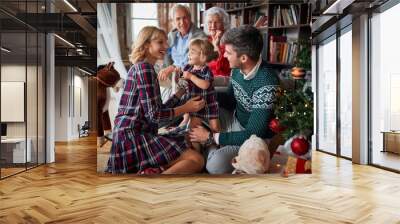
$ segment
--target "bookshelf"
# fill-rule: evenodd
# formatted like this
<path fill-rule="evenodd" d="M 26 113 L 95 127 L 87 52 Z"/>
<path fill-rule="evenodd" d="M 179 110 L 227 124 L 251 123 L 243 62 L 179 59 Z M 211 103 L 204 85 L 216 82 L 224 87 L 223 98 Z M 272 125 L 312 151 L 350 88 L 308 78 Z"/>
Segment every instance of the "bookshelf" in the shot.
<path fill-rule="evenodd" d="M 297 54 L 301 47 L 312 47 L 310 46 L 304 46 L 298 42 L 311 39 L 311 29 L 310 25 L 311 17 L 311 5 L 303 1 L 291 0 L 286 1 L 282 0 L 271 0 L 267 2 L 260 2 L 252 1 L 240 3 L 207 3 L 203 5 L 203 11 L 213 6 L 217 6 L 223 8 L 229 14 L 231 23 L 231 28 L 246 24 L 253 25 L 261 31 L 264 41 L 264 48 L 262 52 L 262 58 L 272 66 L 278 69 L 283 68 L 290 68 L 294 66 Z"/>

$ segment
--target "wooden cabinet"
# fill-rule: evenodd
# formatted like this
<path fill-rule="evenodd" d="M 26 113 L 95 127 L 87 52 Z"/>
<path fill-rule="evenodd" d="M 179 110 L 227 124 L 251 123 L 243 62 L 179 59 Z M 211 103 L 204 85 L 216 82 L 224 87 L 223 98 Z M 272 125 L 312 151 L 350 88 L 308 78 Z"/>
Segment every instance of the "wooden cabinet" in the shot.
<path fill-rule="evenodd" d="M 390 152 L 400 154 L 400 131 L 391 131 L 387 132 L 382 132 L 383 136 L 383 148 L 382 152 Z"/>

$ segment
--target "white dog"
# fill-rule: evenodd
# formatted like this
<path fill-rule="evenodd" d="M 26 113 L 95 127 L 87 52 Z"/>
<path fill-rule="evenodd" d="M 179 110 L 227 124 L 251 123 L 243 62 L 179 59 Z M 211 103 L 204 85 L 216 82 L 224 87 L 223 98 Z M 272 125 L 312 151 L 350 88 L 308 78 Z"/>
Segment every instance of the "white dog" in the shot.
<path fill-rule="evenodd" d="M 270 160 L 270 153 L 268 149 L 268 146 L 263 139 L 260 138 L 253 134 L 250 138 L 243 143 L 239 150 L 238 156 L 233 159 L 232 164 L 235 169 L 233 172 L 234 174 L 238 173 L 257 174 L 262 174 L 267 172 L 269 168 Z"/>

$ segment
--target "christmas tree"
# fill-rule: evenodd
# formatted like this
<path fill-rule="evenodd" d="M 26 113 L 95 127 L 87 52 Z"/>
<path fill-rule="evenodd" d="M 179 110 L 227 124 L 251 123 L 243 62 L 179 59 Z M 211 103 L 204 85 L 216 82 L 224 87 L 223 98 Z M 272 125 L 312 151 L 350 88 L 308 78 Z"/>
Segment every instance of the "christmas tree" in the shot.
<path fill-rule="evenodd" d="M 277 118 L 276 122 L 280 128 L 277 128 L 282 134 L 286 140 L 295 135 L 304 135 L 310 140 L 313 130 L 313 93 L 312 93 L 310 72 L 311 66 L 311 44 L 309 39 L 300 39 L 298 43 L 300 49 L 295 61 L 296 66 L 287 72 L 285 76 L 281 77 L 281 81 L 283 89 L 281 90 L 277 100 L 277 104 L 275 108 L 275 114 Z"/>
<path fill-rule="evenodd" d="M 275 109 L 275 114 L 281 128 L 283 137 L 287 139 L 297 134 L 305 135 L 310 140 L 313 130 L 313 95 L 311 87 L 311 81 L 304 79 L 295 79 L 291 78 L 290 80 L 285 80 L 291 82 L 290 88 L 283 89 L 279 92 L 277 102 Z"/>

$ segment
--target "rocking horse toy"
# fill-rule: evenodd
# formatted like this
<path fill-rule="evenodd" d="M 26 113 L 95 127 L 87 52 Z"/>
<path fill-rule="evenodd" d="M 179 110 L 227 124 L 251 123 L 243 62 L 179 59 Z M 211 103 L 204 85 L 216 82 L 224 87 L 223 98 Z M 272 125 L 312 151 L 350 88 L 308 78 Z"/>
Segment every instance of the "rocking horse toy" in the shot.
<path fill-rule="evenodd" d="M 97 81 L 97 125 L 98 123 L 97 132 L 97 145 L 100 147 L 105 144 L 107 140 L 111 140 L 111 124 L 108 109 L 109 99 L 110 101 L 110 96 L 107 92 L 107 88 L 111 87 L 115 87 L 119 88 L 117 85 L 120 80 L 120 75 L 117 70 L 115 70 L 114 66 L 114 62 L 111 62 L 106 65 L 102 65 L 98 66 L 96 77 Z"/>

